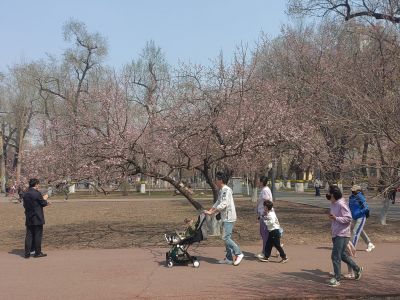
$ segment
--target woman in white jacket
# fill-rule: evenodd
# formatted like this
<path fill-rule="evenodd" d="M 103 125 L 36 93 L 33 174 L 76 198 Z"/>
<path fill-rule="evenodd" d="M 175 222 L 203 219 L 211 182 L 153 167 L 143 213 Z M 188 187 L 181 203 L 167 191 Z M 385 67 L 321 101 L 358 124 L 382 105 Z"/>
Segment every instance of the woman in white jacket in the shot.
<path fill-rule="evenodd" d="M 238 244 L 232 240 L 232 233 L 235 221 L 236 221 L 236 214 L 235 205 L 233 200 L 232 191 L 227 185 L 228 179 L 226 175 L 221 172 L 217 172 L 215 184 L 219 189 L 219 195 L 218 199 L 210 210 L 203 211 L 206 214 L 211 215 L 219 212 L 221 215 L 221 219 L 223 223 L 223 234 L 222 239 L 224 240 L 226 248 L 226 255 L 225 259 L 219 261 L 219 263 L 224 264 L 232 264 L 236 266 L 239 265 L 244 256 Z"/>

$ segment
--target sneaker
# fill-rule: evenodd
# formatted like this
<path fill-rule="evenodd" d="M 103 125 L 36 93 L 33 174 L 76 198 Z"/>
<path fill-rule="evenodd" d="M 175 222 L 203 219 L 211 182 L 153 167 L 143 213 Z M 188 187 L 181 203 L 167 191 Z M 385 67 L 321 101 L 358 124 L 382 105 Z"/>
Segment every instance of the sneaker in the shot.
<path fill-rule="evenodd" d="M 330 276 L 335 277 L 335 273 L 333 272 L 329 272 L 329 274 Z M 341 278 L 342 277 L 345 275 L 341 274 Z"/>
<path fill-rule="evenodd" d="M 287 257 L 283 259 L 279 262 L 281 263 L 285 263 L 289 261 L 289 258 Z"/>
<path fill-rule="evenodd" d="M 347 274 L 341 274 L 341 278 L 342 277 L 346 279 L 354 279 L 354 274 L 350 274 L 351 273 Z M 333 277 L 335 276 L 335 273 L 333 272 L 329 272 L 329 275 Z"/>
<path fill-rule="evenodd" d="M 264 258 L 266 256 L 262 253 L 258 253 L 260 254 L 256 254 L 255 257 L 259 259 L 262 258 Z"/>
<path fill-rule="evenodd" d="M 264 256 L 265 257 L 259 257 L 258 259 L 262 262 L 269 262 L 269 258 L 268 258 Z"/>
<path fill-rule="evenodd" d="M 242 260 L 244 256 L 243 254 L 239 254 L 239 256 L 238 254 L 234 263 L 234 266 L 238 266 Z"/>
<path fill-rule="evenodd" d="M 230 260 L 226 258 L 222 260 L 219 260 L 218 263 L 221 264 L 229 264 L 229 265 L 233 264 L 233 261 Z"/>
<path fill-rule="evenodd" d="M 35 251 L 31 251 L 30 254 L 30 255 L 34 255 L 35 253 Z"/>
<path fill-rule="evenodd" d="M 363 267 L 360 267 L 358 272 L 355 272 L 355 275 L 354 279 L 356 280 L 360 280 L 361 278 L 362 273 L 363 271 Z"/>
<path fill-rule="evenodd" d="M 42 253 L 36 254 L 32 257 L 37 258 L 46 257 L 47 255 L 47 254 L 40 252 Z"/>
<path fill-rule="evenodd" d="M 349 274 L 345 274 L 344 273 L 343 278 L 351 280 L 355 279 L 355 275 L 352 273 L 347 273 Z"/>
<path fill-rule="evenodd" d="M 371 252 L 375 247 L 374 244 L 370 243 L 369 242 L 367 249 L 366 250 L 367 252 Z"/>
<path fill-rule="evenodd" d="M 340 281 L 336 280 L 336 278 L 331 278 L 329 281 L 328 285 L 331 287 L 335 287 L 340 286 Z"/>

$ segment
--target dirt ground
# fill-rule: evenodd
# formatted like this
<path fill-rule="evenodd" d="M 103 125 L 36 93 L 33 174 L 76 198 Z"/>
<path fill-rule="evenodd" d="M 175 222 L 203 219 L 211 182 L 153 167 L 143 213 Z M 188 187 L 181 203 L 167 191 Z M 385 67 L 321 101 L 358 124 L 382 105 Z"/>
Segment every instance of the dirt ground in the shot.
<path fill-rule="evenodd" d="M 49 207 L 45 208 L 46 223 L 44 231 L 43 245 L 44 251 L 52 249 L 119 248 L 166 246 L 163 234 L 182 227 L 184 218 L 196 216 L 196 211 L 185 199 L 167 200 L 155 198 L 123 202 L 119 201 L 102 202 L 98 201 L 70 201 L 55 203 Z M 313 245 L 330 244 L 330 222 L 324 209 L 282 201 L 278 201 L 275 206 L 279 220 L 285 231 L 283 241 L 286 245 Z M 0 251 L 17 252 L 23 248 L 25 232 L 23 207 L 19 204 L 11 203 L 0 203 Z M 238 219 L 234 231 L 234 238 L 241 246 L 250 245 L 260 245 L 257 221 L 253 202 L 246 198 L 237 198 L 236 201 Z M 400 221 L 392 221 L 386 226 L 380 225 L 377 219 L 370 217 L 367 223 L 365 229 L 373 242 L 400 242 Z M 210 237 L 199 246 L 222 246 L 223 244 L 219 237 Z M 212 204 L 211 200 L 202 200 L 203 207 L 209 208 Z M 358 248 L 362 249 L 366 246 L 360 241 Z"/>

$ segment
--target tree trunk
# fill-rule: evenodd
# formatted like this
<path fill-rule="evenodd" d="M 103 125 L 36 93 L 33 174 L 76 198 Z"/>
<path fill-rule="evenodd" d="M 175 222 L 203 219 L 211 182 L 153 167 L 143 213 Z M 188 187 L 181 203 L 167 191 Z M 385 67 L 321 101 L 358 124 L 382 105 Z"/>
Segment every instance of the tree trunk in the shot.
<path fill-rule="evenodd" d="M 185 197 L 190 203 L 198 212 L 202 212 L 204 209 L 202 205 L 194 199 L 190 190 L 184 185 L 171 177 L 167 176 L 165 176 L 156 172 L 152 173 L 153 172 L 149 172 L 143 173 L 145 172 L 141 171 L 144 175 L 155 178 L 160 179 L 169 183 Z"/>
<path fill-rule="evenodd" d="M 283 178 L 283 162 L 281 157 L 278 159 L 277 170 L 276 178 L 282 180 Z"/>
<path fill-rule="evenodd" d="M 0 188 L 1 192 L 5 193 L 6 175 L 4 152 L 3 145 L 3 131 L 4 130 L 0 129 L 0 179 L 1 177 L 0 184 Z"/>
<path fill-rule="evenodd" d="M 365 137 L 364 142 L 362 156 L 362 173 L 363 177 L 368 177 L 369 169 L 368 171 L 367 164 L 367 159 L 369 143 L 369 137 Z"/>
<path fill-rule="evenodd" d="M 250 194 L 249 183 L 248 175 L 246 175 L 246 186 L 247 196 L 251 195 Z"/>
<path fill-rule="evenodd" d="M 18 133 L 18 145 L 16 155 L 16 174 L 15 181 L 17 186 L 21 185 L 20 184 L 21 169 L 23 156 L 23 146 L 24 133 L 23 135 L 24 128 L 20 127 Z"/>
<path fill-rule="evenodd" d="M 376 176 L 378 180 L 382 177 L 381 172 L 381 164 L 379 159 L 376 159 Z"/>
<path fill-rule="evenodd" d="M 221 223 L 223 222 L 216 220 L 216 219 L 215 215 L 211 216 L 207 216 L 206 220 L 207 230 L 210 236 L 219 236 L 221 233 Z M 207 183 L 210 187 L 213 193 L 213 203 L 217 202 L 219 192 L 217 188 L 213 182 L 212 178 L 208 171 L 209 167 L 205 161 L 204 164 L 204 169 L 200 170 L 205 178 L 205 179 Z"/>
<path fill-rule="evenodd" d="M 308 166 L 306 170 L 306 176 L 305 180 L 308 181 L 310 177 L 311 167 L 312 166 Z"/>
<path fill-rule="evenodd" d="M 251 201 L 255 203 L 256 203 L 258 199 L 258 189 L 255 185 L 255 188 L 254 186 L 252 190 L 252 194 Z"/>
<path fill-rule="evenodd" d="M 272 162 L 272 166 L 271 183 L 271 190 L 272 196 L 274 201 L 276 201 L 276 180 L 275 182 L 276 176 L 276 159 L 273 159 Z"/>
<path fill-rule="evenodd" d="M 126 177 L 124 181 L 122 184 L 122 195 L 124 196 L 128 196 L 129 186 L 128 180 Z"/>
<path fill-rule="evenodd" d="M 252 185 L 252 194 L 251 201 L 255 203 L 258 201 L 258 192 L 257 185 L 258 179 L 258 175 L 259 174 L 255 173 L 253 178 Z"/>
<path fill-rule="evenodd" d="M 382 207 L 380 217 L 380 223 L 381 225 L 385 225 L 387 224 L 386 221 L 388 211 L 390 202 L 390 200 L 389 198 L 385 196 L 383 201 L 382 203 Z"/>
<path fill-rule="evenodd" d="M 204 160 L 203 164 L 203 168 L 197 167 L 196 170 L 198 170 L 203 176 L 206 182 L 211 189 L 213 194 L 213 203 L 215 203 L 217 201 L 218 197 L 218 192 L 217 188 L 214 183 L 213 180 L 212 176 L 210 174 L 210 169 L 207 160 Z"/>

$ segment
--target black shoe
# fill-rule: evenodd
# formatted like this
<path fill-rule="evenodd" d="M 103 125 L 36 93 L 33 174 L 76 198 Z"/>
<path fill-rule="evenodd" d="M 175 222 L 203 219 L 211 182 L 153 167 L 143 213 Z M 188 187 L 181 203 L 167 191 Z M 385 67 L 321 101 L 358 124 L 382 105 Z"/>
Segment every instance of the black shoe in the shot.
<path fill-rule="evenodd" d="M 45 257 L 47 256 L 47 254 L 40 252 L 42 253 L 36 254 L 32 257 L 36 258 Z"/>
<path fill-rule="evenodd" d="M 30 258 L 30 254 L 25 254 L 24 257 L 25 259 L 29 259 Z"/>

